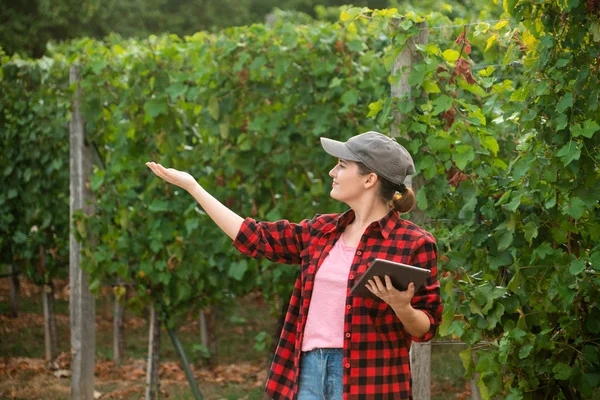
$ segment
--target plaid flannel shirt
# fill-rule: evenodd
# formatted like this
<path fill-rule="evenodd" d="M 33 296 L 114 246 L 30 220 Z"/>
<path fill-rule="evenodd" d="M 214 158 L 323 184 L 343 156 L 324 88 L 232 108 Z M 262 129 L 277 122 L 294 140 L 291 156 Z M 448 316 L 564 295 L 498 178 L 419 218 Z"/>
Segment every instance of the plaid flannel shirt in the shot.
<path fill-rule="evenodd" d="M 412 337 L 404 330 L 401 322 L 386 302 L 347 295 L 344 319 L 343 373 L 344 400 L 365 399 L 412 399 L 409 351 L 412 341 L 429 341 L 434 337 L 440 324 L 443 308 L 440 297 L 440 289 L 437 277 L 437 252 L 435 240 L 431 234 L 411 222 L 401 219 L 397 212 L 391 211 L 385 217 L 369 226 L 361 238 L 348 277 L 348 291 L 361 276 L 373 259 L 380 258 L 430 269 L 431 275 L 413 297 L 411 306 L 424 312 L 429 318 L 431 326 L 428 332 L 421 338 Z M 317 215 L 313 218 L 296 224 L 283 220 L 275 222 L 258 222 L 250 218 L 245 219 L 233 245 L 243 253 L 255 258 L 264 257 L 276 263 L 301 264 L 300 274 L 296 280 L 279 343 L 272 362 L 265 391 L 274 399 L 295 399 L 297 391 L 301 345 L 315 278 L 316 272 L 346 227 L 354 218 L 354 212 L 350 210 L 342 214 Z"/>

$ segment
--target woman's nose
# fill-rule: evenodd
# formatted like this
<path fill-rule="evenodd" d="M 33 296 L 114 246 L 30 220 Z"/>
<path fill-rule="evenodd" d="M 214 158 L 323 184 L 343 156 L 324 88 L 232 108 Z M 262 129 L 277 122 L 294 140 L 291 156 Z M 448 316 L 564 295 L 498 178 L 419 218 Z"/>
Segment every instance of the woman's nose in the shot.
<path fill-rule="evenodd" d="M 335 177 L 335 174 L 337 169 L 337 165 L 329 171 L 329 176 L 333 178 Z"/>

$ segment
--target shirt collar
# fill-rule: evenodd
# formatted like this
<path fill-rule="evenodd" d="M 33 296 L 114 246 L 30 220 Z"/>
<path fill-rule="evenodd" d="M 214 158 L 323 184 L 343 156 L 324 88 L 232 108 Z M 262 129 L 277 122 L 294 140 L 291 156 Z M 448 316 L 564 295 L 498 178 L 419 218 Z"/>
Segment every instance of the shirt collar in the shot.
<path fill-rule="evenodd" d="M 384 239 L 387 239 L 390 235 L 393 229 L 395 229 L 397 225 L 401 219 L 398 213 L 394 210 L 390 210 L 383 218 L 375 222 L 379 225 L 380 231 Z M 336 220 L 335 227 L 333 224 L 328 227 L 327 232 L 331 231 L 334 229 L 342 229 L 342 230 L 354 220 L 355 216 L 354 210 L 350 209 L 345 212 L 339 215 Z"/>

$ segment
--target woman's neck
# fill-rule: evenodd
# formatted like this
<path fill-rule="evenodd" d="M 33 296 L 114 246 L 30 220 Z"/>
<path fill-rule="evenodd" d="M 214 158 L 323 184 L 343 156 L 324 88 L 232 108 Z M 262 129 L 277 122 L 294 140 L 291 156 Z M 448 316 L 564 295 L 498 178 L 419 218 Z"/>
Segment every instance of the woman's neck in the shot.
<path fill-rule="evenodd" d="M 362 231 L 373 222 L 378 221 L 387 215 L 390 211 L 389 207 L 386 203 L 380 202 L 372 202 L 372 203 L 358 207 L 353 208 L 355 216 L 354 220 L 350 224 Z"/>

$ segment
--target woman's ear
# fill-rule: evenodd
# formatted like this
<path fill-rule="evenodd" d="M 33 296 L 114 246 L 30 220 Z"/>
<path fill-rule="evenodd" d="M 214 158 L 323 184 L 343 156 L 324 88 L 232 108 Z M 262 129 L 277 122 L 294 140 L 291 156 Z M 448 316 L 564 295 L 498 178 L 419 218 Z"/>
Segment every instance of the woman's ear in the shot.
<path fill-rule="evenodd" d="M 377 174 L 373 173 L 371 173 L 366 176 L 365 185 L 365 189 L 371 188 L 372 187 L 376 185 L 378 181 L 378 177 Z"/>

